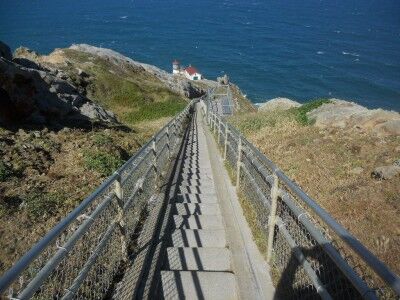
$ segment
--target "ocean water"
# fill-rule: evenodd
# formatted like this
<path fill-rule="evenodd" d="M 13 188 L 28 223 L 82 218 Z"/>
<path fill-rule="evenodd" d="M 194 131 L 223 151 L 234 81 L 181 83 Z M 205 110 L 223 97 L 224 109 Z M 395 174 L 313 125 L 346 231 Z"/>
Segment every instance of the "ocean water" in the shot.
<path fill-rule="evenodd" d="M 0 38 L 14 49 L 23 45 L 43 53 L 47 53 L 58 47 L 66 47 L 74 43 L 85 43 L 113 49 L 137 60 L 155 65 L 170 71 L 172 60 L 176 58 L 187 64 L 195 65 L 206 77 L 212 79 L 226 73 L 237 83 L 253 102 L 262 102 L 275 97 L 287 97 L 301 102 L 321 97 L 336 97 L 355 101 L 370 108 L 379 107 L 400 111 L 400 0 L 185 0 L 0 0 Z"/>

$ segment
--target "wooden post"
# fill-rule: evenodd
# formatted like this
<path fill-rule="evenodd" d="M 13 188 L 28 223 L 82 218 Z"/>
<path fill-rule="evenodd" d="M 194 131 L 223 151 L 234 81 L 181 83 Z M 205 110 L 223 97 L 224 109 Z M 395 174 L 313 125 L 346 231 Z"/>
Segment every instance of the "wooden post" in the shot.
<path fill-rule="evenodd" d="M 237 190 L 239 188 L 240 180 L 241 161 L 242 151 L 242 140 L 240 136 L 239 135 L 238 146 L 238 153 L 237 166 L 236 186 Z"/>
<path fill-rule="evenodd" d="M 225 124 L 225 136 L 224 147 L 224 151 L 223 158 L 225 162 L 227 156 L 227 152 L 228 136 L 228 126 L 226 122 Z"/>
<path fill-rule="evenodd" d="M 119 173 L 117 173 L 117 177 L 115 181 L 115 194 L 117 201 L 117 223 L 120 230 L 121 248 L 121 252 L 123 261 L 126 262 L 128 259 L 128 244 L 126 234 L 126 229 L 124 219 L 124 214 L 123 210 L 124 204 L 123 195 L 123 191 L 121 183 L 121 177 Z"/>
<path fill-rule="evenodd" d="M 274 171 L 273 178 L 273 184 L 271 188 L 271 208 L 270 215 L 268 221 L 268 231 L 267 252 L 267 263 L 269 263 L 271 259 L 273 246 L 274 233 L 276 221 L 276 215 L 277 205 L 279 186 L 279 180 L 275 172 Z"/>

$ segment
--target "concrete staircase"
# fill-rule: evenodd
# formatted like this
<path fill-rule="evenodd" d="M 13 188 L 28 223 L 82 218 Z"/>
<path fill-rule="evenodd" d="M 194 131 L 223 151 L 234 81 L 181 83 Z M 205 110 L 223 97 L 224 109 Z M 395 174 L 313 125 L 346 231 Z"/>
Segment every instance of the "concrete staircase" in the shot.
<path fill-rule="evenodd" d="M 232 264 L 231 253 L 227 247 L 227 240 L 220 208 L 216 194 L 211 166 L 207 146 L 206 139 L 201 122 L 193 122 L 191 129 L 180 176 L 178 196 L 172 202 L 173 218 L 172 223 L 174 228 L 171 235 L 169 247 L 166 252 L 166 260 L 161 274 L 162 294 L 165 299 L 238 299 L 236 278 L 232 271 Z"/>

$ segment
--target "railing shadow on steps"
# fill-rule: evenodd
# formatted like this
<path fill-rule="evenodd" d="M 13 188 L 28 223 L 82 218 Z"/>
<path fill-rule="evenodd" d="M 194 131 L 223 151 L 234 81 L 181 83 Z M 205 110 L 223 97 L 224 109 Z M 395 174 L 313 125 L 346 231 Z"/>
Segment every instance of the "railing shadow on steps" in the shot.
<path fill-rule="evenodd" d="M 299 187 L 293 182 L 235 128 L 224 119 L 213 111 L 211 103 L 205 98 L 201 103 L 203 115 L 219 147 L 233 181 L 236 181 L 236 187 L 242 200 L 250 207 L 255 215 L 255 223 L 259 233 L 266 242 L 265 249 L 267 262 L 271 264 L 273 280 L 276 286 L 276 297 L 283 299 L 311 299 L 315 298 L 332 299 L 398 299 L 400 292 L 400 278 L 385 265 Z"/>
<path fill-rule="evenodd" d="M 167 170 L 182 141 L 188 119 L 193 110 L 194 100 L 180 113 L 167 124 L 148 142 L 122 166 L 40 240 L 0 278 L 0 299 L 70 299 L 74 298 L 91 299 L 103 299 L 110 291 L 114 280 L 128 259 L 128 247 L 140 221 L 142 213 L 149 199 L 157 191 L 157 186 Z"/>

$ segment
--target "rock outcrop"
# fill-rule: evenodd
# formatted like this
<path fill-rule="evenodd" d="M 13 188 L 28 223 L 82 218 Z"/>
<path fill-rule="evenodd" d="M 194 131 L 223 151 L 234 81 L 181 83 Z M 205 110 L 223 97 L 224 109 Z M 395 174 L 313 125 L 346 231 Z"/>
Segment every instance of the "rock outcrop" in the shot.
<path fill-rule="evenodd" d="M 259 108 L 260 111 L 265 111 L 284 110 L 288 110 L 288 109 L 301 106 L 301 104 L 295 101 L 291 100 L 287 98 L 274 98 L 261 105 Z"/>
<path fill-rule="evenodd" d="M 4 43 L 0 41 L 0 57 L 2 57 L 8 60 L 12 60 L 12 53 L 10 47 Z"/>
<path fill-rule="evenodd" d="M 398 160 L 391 165 L 377 167 L 371 174 L 372 178 L 379 180 L 389 180 L 400 174 L 400 160 Z"/>
<path fill-rule="evenodd" d="M 224 85 L 228 85 L 229 83 L 229 78 L 227 74 L 223 75 L 225 76 L 217 77 L 217 82 L 220 84 Z"/>
<path fill-rule="evenodd" d="M 0 58 L 0 97 L 2 100 L 2 108 L 0 111 L 0 123 L 7 125 L 26 123 L 30 123 L 43 125 L 48 124 L 59 124 L 76 126 L 80 126 L 93 121 L 98 121 L 108 123 L 115 123 L 117 121 L 113 113 L 105 110 L 82 95 L 79 92 L 75 87 L 66 81 L 55 76 L 53 71 L 46 70 L 43 68 L 36 69 L 37 64 L 25 58 L 22 65 L 4 58 Z"/>
<path fill-rule="evenodd" d="M 368 132 L 373 132 L 380 136 L 395 135 L 400 135 L 400 113 L 393 111 L 388 111 L 380 109 L 375 109 L 371 110 L 355 103 L 336 99 L 330 99 L 331 103 L 324 104 L 318 108 L 307 113 L 308 118 L 315 120 L 315 126 L 322 128 L 356 128 Z"/>

